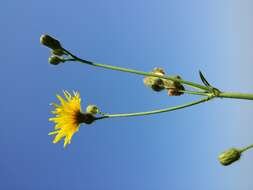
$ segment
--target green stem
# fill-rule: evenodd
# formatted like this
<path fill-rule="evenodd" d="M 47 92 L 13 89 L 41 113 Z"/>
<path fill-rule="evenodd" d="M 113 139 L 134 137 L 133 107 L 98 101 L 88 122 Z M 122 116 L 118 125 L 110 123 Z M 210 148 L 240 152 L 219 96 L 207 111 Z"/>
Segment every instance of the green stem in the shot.
<path fill-rule="evenodd" d="M 240 99 L 253 100 L 253 94 L 240 93 L 226 92 L 221 92 L 217 97 L 223 98 L 227 98 Z"/>
<path fill-rule="evenodd" d="M 66 53 L 66 54 L 70 55 L 73 59 L 69 59 L 69 61 L 76 61 L 94 66 L 103 68 L 108 69 L 114 70 L 131 73 L 146 76 L 151 76 L 165 79 L 181 83 L 189 86 L 198 90 L 201 90 L 201 92 L 191 91 L 185 91 L 185 93 L 198 95 L 209 96 L 212 94 L 205 92 L 202 91 L 210 91 L 210 88 L 207 87 L 196 83 L 172 77 L 166 76 L 161 76 L 153 73 L 140 71 L 136 70 L 119 67 L 103 64 L 101 64 L 85 60 L 82 59 L 74 55 L 70 52 L 64 49 L 63 49 Z M 215 96 L 215 97 L 226 98 L 240 99 L 253 100 L 253 94 L 238 93 L 228 92 L 222 92 L 216 95 Z"/>
<path fill-rule="evenodd" d="M 209 90 L 209 88 L 205 86 L 193 82 L 182 80 L 183 79 L 178 79 L 173 77 L 165 76 L 158 75 L 153 73 L 140 71 L 131 69 L 114 66 L 103 64 L 93 62 L 85 60 L 82 59 L 74 55 L 65 49 L 63 50 L 72 57 L 75 59 L 70 61 L 76 61 L 94 66 L 103 68 L 107 69 L 114 70 L 118 71 L 131 73 L 146 76 L 151 76 L 165 79 L 181 83 L 189 86 L 196 89 L 201 90 Z"/>
<path fill-rule="evenodd" d="M 250 145 L 240 150 L 241 152 L 241 153 L 250 149 L 253 148 L 253 144 L 251 145 Z"/>
<path fill-rule="evenodd" d="M 123 117 L 127 117 L 142 116 L 154 114 L 160 114 L 158 113 L 168 112 L 176 110 L 181 109 L 195 105 L 208 101 L 212 99 L 211 97 L 207 97 L 196 101 L 181 105 L 168 108 L 164 109 L 154 110 L 155 111 L 139 112 L 133 113 L 117 114 L 106 114 L 103 116 L 99 118 L 97 118 L 97 120 L 100 119 L 108 118 Z"/>
<path fill-rule="evenodd" d="M 179 92 L 183 92 L 183 93 L 195 95 L 206 96 L 211 96 L 211 94 L 207 92 L 192 91 L 189 90 L 179 90 Z"/>

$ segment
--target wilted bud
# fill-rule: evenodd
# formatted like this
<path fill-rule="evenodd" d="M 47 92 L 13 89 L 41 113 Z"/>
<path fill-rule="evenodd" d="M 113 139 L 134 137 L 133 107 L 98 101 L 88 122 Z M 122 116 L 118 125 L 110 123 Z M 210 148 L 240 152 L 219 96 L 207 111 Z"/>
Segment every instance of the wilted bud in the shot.
<path fill-rule="evenodd" d="M 152 85 L 151 86 L 151 87 L 153 90 L 158 92 L 164 90 L 165 89 L 164 86 L 163 80 L 159 78 L 155 78 Z"/>
<path fill-rule="evenodd" d="M 48 35 L 42 35 L 40 38 L 40 43 L 54 50 L 57 49 L 62 49 L 62 47 L 59 41 Z"/>
<path fill-rule="evenodd" d="M 65 62 L 65 60 L 58 56 L 53 56 L 49 57 L 49 60 L 48 60 L 50 64 L 57 65 L 62 62 Z"/>
<path fill-rule="evenodd" d="M 88 105 L 86 109 L 86 112 L 91 114 L 95 114 L 94 115 L 98 113 L 99 113 L 99 108 L 95 105 Z"/>
<path fill-rule="evenodd" d="M 145 77 L 143 81 L 145 86 L 152 88 L 153 90 L 158 92 L 164 90 L 165 88 L 164 84 L 164 80 L 157 77 L 153 77 L 149 76 L 147 77 Z M 163 69 L 161 68 L 154 68 L 152 72 L 150 73 L 156 74 L 162 76 L 164 76 L 165 73 Z"/>
<path fill-rule="evenodd" d="M 224 152 L 220 155 L 219 156 L 218 158 L 221 164 L 225 166 L 229 165 L 236 161 L 240 159 L 241 153 L 241 151 L 237 149 L 233 148 L 230 149 Z"/>
<path fill-rule="evenodd" d="M 63 50 L 64 49 L 54 49 L 50 52 L 54 55 L 61 56 L 65 54 Z"/>
<path fill-rule="evenodd" d="M 165 72 L 163 68 L 154 68 L 152 73 L 163 76 L 165 75 Z"/>
<path fill-rule="evenodd" d="M 158 92 L 165 89 L 164 86 L 163 80 L 159 78 L 155 77 L 145 77 L 143 83 L 144 81 L 144 85 L 145 85 L 153 89 L 153 90 Z"/>
<path fill-rule="evenodd" d="M 94 122 L 96 118 L 92 115 L 94 114 L 88 113 L 80 113 L 82 112 L 78 113 L 77 117 L 78 121 L 78 123 L 81 123 L 90 124 Z"/>
<path fill-rule="evenodd" d="M 165 80 L 167 81 L 164 81 L 166 89 L 168 89 L 168 95 L 171 96 L 179 96 L 183 94 L 184 93 L 180 91 L 185 90 L 184 86 L 179 82 L 175 81 Z M 181 79 L 181 77 L 179 76 L 177 76 L 174 78 Z"/>

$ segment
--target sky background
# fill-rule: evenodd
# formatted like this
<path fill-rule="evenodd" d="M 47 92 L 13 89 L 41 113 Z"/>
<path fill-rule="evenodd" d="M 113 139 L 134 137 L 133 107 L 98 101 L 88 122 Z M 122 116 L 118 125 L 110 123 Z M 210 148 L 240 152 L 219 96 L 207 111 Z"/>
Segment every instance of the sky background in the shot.
<path fill-rule="evenodd" d="M 61 1 L 7 0 L 0 3 L 0 18 L 1 22 L 0 39 L 0 58 L 1 62 L 0 77 L 1 92 L 0 121 L 0 189 L 9 190 L 51 190 L 55 189 L 92 190 L 165 190 L 169 189 L 218 190 L 228 189 L 233 190 L 247 190 L 253 188 L 252 174 L 253 168 L 253 151 L 246 152 L 240 161 L 228 167 L 221 166 L 217 160 L 218 154 L 231 147 L 243 147 L 253 143 L 253 102 L 240 100 L 219 99 L 190 108 L 164 114 L 133 118 L 118 118 L 98 121 L 89 126 L 83 125 L 73 139 L 71 144 L 64 150 L 62 142 L 52 145 L 52 137 L 47 135 L 54 127 L 47 119 L 51 116 L 49 103 L 57 101 L 55 95 L 63 90 L 77 90 L 81 93 L 83 109 L 89 104 L 97 104 L 104 113 L 120 113 L 153 110 L 196 100 L 195 96 L 168 97 L 165 93 L 155 93 L 143 85 L 141 76 L 100 69 L 74 63 L 55 66 L 48 64 L 49 50 L 39 43 L 40 34 L 48 33 L 61 41 L 64 47 L 83 58 L 103 63 L 146 71 L 150 71 L 155 67 L 163 67 L 169 75 L 178 74 L 186 80 L 200 82 L 198 75 L 199 69 L 203 72 L 211 84 L 225 91 L 253 92 L 252 66 L 253 54 L 253 28 L 252 24 L 253 12 L 253 2 L 249 0 L 129 0 L 125 1 L 111 0 L 83 0 Z"/>

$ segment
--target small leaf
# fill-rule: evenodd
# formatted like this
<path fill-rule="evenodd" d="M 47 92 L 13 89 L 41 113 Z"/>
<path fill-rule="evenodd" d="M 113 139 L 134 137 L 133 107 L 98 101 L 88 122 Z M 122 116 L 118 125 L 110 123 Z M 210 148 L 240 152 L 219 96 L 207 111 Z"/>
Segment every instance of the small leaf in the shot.
<path fill-rule="evenodd" d="M 210 87 L 211 87 L 211 86 L 205 78 L 201 71 L 199 71 L 199 74 L 202 81 L 205 86 Z"/>

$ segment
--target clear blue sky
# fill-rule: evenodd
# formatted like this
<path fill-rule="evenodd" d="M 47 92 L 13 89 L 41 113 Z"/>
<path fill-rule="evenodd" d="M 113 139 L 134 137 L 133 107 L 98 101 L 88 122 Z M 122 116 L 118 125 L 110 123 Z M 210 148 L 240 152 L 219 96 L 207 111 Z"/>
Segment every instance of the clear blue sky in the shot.
<path fill-rule="evenodd" d="M 252 15 L 253 4 L 251 0 L 180 0 L 176 1 L 166 0 L 130 0 L 124 1 L 110 0 L 36 1 L 32 0 L 20 1 L 10 0 L 1 2 L 0 11 L 1 24 L 0 39 L 0 57 L 1 61 L 0 78 L 1 83 L 0 130 L 0 190 L 52 190 L 56 189 L 91 190 L 163 190 L 171 189 L 180 190 L 190 189 L 195 190 L 245 190 L 252 189 L 253 152 L 249 151 L 240 161 L 229 167 L 222 167 L 217 160 L 218 153 L 231 147 L 242 147 L 253 143 L 253 131 L 252 102 L 235 100 L 216 100 L 196 107 L 169 113 L 144 117 L 101 120 L 88 127 L 83 125 L 74 137 L 71 145 L 64 149 L 62 143 L 52 144 L 52 138 L 47 135 L 53 128 L 53 124 L 47 121 L 51 116 L 49 103 L 56 101 L 55 94 L 65 90 L 79 90 L 83 100 L 82 105 L 97 104 L 104 112 L 115 113 L 152 110 L 187 102 L 198 98 L 193 96 L 169 97 L 164 93 L 159 94 L 151 91 L 142 85 L 142 77 L 75 64 L 66 64 L 55 67 L 48 64 L 49 50 L 39 44 L 40 34 L 47 33 L 59 38 L 64 46 L 84 58 L 103 63 L 147 71 L 155 67 L 162 67 L 170 74 L 179 74 L 185 79 L 199 82 L 198 70 L 202 70 L 212 84 L 224 90 L 253 92 L 252 66 L 253 38 Z"/>

